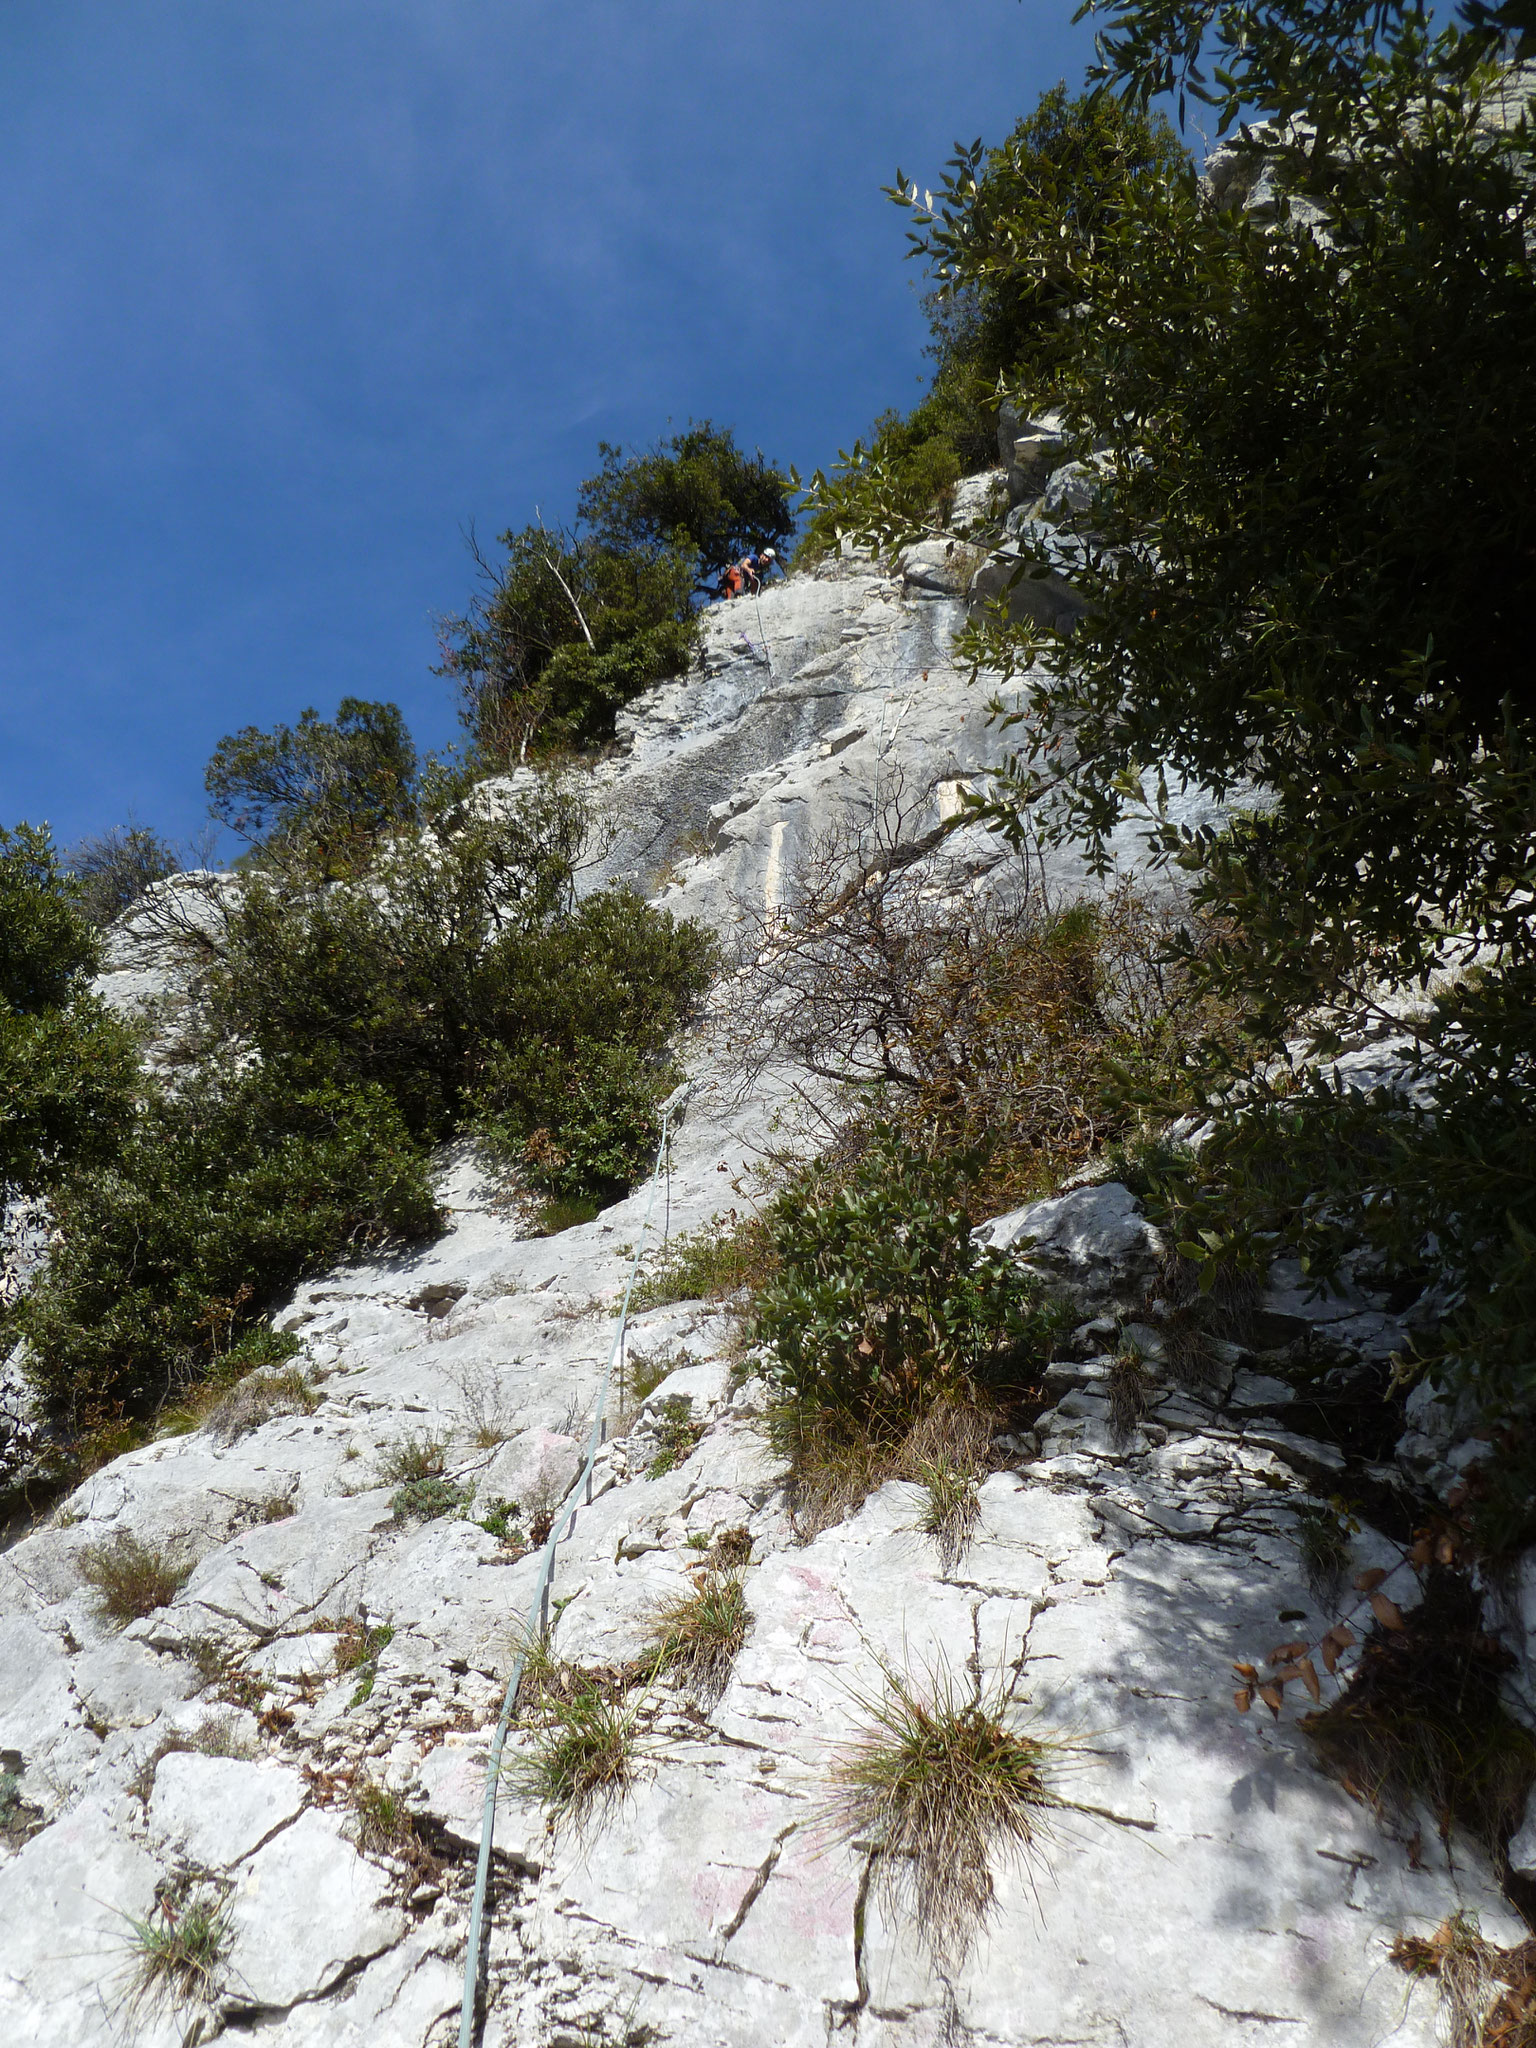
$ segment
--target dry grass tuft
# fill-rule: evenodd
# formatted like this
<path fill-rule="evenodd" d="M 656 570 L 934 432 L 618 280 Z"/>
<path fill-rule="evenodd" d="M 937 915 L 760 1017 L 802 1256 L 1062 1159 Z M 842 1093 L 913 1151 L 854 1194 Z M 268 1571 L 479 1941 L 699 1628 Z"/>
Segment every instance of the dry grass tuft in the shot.
<path fill-rule="evenodd" d="M 1400 1936 L 1389 1946 L 1390 1959 L 1409 1975 L 1438 1979 L 1440 1991 L 1439 2033 L 1449 2048 L 1532 2048 L 1536 2041 L 1536 1937 L 1507 1950 L 1488 1942 L 1481 1934 L 1477 1916 L 1458 1912 L 1445 1920 L 1431 1937 Z"/>
<path fill-rule="evenodd" d="M 312 1414 L 322 1399 L 305 1372 L 296 1366 L 276 1371 L 252 1372 L 219 1396 L 203 1416 L 202 1425 L 217 1441 L 230 1443 L 277 1417 L 295 1414 Z"/>
<path fill-rule="evenodd" d="M 433 1882 L 441 1875 L 441 1864 L 423 1838 L 403 1794 L 392 1791 L 374 1780 L 360 1776 L 353 1781 L 349 1797 L 353 1818 L 353 1835 L 358 1848 L 364 1855 L 391 1857 L 407 1866 L 415 1882 Z"/>
<path fill-rule="evenodd" d="M 1048 1815 L 1060 1804 L 1048 1776 L 1063 1743 L 1017 1729 L 1003 1680 L 986 1696 L 948 1670 L 930 1670 L 920 1680 L 884 1665 L 882 1693 L 854 1693 L 866 1726 L 833 1767 L 834 1787 L 825 1812 L 836 1839 L 868 1848 L 873 1879 L 893 1909 L 909 1918 L 941 1968 L 962 1964 L 995 1899 L 994 1868 L 1003 1861 L 1038 1858 L 1049 1841 Z"/>
<path fill-rule="evenodd" d="M 658 1609 L 655 1630 L 645 1656 L 656 1668 L 701 1699 L 713 1704 L 725 1690 L 736 1657 L 744 1642 L 751 1620 L 740 1572 L 709 1569 L 692 1594 L 675 1599 Z"/>
<path fill-rule="evenodd" d="M 915 1420 L 858 1416 L 787 1402 L 768 1418 L 772 1445 L 790 1462 L 789 1501 L 797 1532 L 806 1541 L 853 1515 L 868 1496 L 892 1479 L 908 1479 L 926 1488 L 929 1496 L 916 1526 L 935 1537 L 949 1570 L 974 1532 L 976 1513 L 966 1502 L 990 1466 L 992 1439 L 1001 1422 L 997 1410 L 981 1399 L 969 1395 L 932 1401 Z"/>
<path fill-rule="evenodd" d="M 171 1603 L 190 1573 L 190 1566 L 179 1566 L 166 1551 L 143 1543 L 126 1531 L 118 1533 L 111 1541 L 90 1546 L 81 1554 L 81 1577 L 95 1589 L 97 1606 L 104 1617 L 120 1626 L 146 1616 Z"/>
<path fill-rule="evenodd" d="M 1149 1411 L 1154 1383 L 1153 1376 L 1140 1354 L 1126 1350 L 1112 1360 L 1107 1382 L 1110 1426 L 1114 1440 L 1123 1446 L 1134 1436 Z"/>

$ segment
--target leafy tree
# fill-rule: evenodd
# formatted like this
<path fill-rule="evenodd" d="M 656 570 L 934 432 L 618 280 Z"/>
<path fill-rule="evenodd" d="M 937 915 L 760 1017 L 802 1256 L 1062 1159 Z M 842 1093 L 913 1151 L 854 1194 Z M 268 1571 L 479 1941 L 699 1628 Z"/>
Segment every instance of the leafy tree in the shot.
<path fill-rule="evenodd" d="M 213 815 L 239 835 L 278 848 L 303 848 L 325 860 L 355 865 L 384 831 L 414 820 L 417 753 L 396 705 L 343 697 L 334 722 L 322 721 L 314 708 L 304 710 L 296 726 L 278 725 L 269 732 L 251 725 L 221 740 L 204 776 Z"/>
<path fill-rule="evenodd" d="M 1027 378 L 1035 405 L 1054 399 L 1054 366 L 1071 352 L 1078 268 L 1113 230 L 1127 185 L 1174 176 L 1187 159 L 1166 119 L 1091 93 L 1073 98 L 1058 84 L 997 148 L 979 140 L 956 148 L 932 212 L 899 169 L 890 195 L 917 212 L 923 226 L 909 236 L 912 255 L 928 261 L 936 283 L 925 300 L 932 334 L 927 352 L 936 364 L 928 396 L 906 417 L 890 411 L 876 420 L 867 449 L 861 442 L 840 457 L 840 475 L 814 477 L 805 546 L 811 556 L 833 547 L 840 531 L 860 528 L 878 505 L 884 540 L 918 533 L 936 499 L 941 507 L 957 478 L 994 463 L 999 398 Z M 1020 237 L 1018 221 L 1048 213 L 1057 239 Z"/>
<path fill-rule="evenodd" d="M 972 634 L 971 655 L 1013 694 L 1004 719 L 1021 746 L 994 822 L 1080 834 L 1096 849 L 1127 814 L 1146 814 L 1164 856 L 1183 864 L 1217 935 L 1200 968 L 1271 1055 L 1305 1028 L 1315 1051 L 1337 1049 L 1344 1024 L 1372 1020 L 1417 1034 L 1400 1090 L 1370 1099 L 1272 1067 L 1235 1079 L 1213 1047 L 1205 1100 L 1224 1115 L 1229 1138 L 1168 1202 L 1199 1217 L 1182 1242 L 1210 1271 L 1268 1230 L 1290 1235 L 1325 1269 L 1348 1216 L 1405 1275 L 1435 1252 L 1463 1300 L 1433 1355 L 1437 1374 L 1475 1393 L 1500 1452 L 1487 1483 L 1505 1541 L 1536 1497 L 1536 1383 L 1528 1369 L 1536 1147 L 1528 1078 L 1536 1047 L 1536 730 L 1526 623 L 1536 602 L 1536 516 L 1523 480 L 1536 456 L 1536 140 L 1498 38 L 1516 16 L 1440 24 L 1392 0 L 1284 0 L 1272 8 L 1205 0 L 1104 0 L 1100 84 L 1134 110 L 1165 91 L 1214 106 L 1235 155 L 1222 199 L 1177 163 L 1125 164 L 1102 195 L 1091 236 L 1067 187 L 1021 183 L 996 218 L 964 158 L 932 202 L 901 194 L 947 291 L 987 291 L 999 265 L 1048 283 L 1059 315 L 1052 348 L 1025 362 L 1015 387 L 1025 406 L 1058 399 L 1079 439 L 1110 445 L 1083 582 L 1093 610 L 1072 634 L 986 622 Z M 1183 782 L 1226 803 L 1225 825 L 1180 826 L 1163 795 Z M 888 539 L 908 517 L 895 492 L 875 487 L 861 500 L 865 532 Z M 1448 969 L 1464 974 L 1458 993 L 1405 1019 L 1403 996 Z"/>
<path fill-rule="evenodd" d="M 46 829 L 21 824 L 13 831 L 0 830 L 0 1202 L 43 1194 L 71 1164 L 109 1154 L 131 1113 L 137 1066 L 132 1036 L 89 990 L 88 975 L 97 963 L 98 941 L 79 904 L 77 887 L 63 870 Z"/>
<path fill-rule="evenodd" d="M 490 766 L 606 739 L 618 709 L 652 684 L 685 669 L 696 642 L 694 594 L 702 578 L 752 547 L 781 542 L 793 531 L 788 479 L 758 455 L 746 457 L 729 433 L 705 421 L 638 455 L 601 442 L 602 468 L 581 486 L 575 526 L 553 529 L 540 522 L 500 535 L 504 564 L 488 563 L 470 540 L 484 588 L 466 612 L 443 620 L 441 672 L 458 683 L 465 720 L 482 761 Z"/>
<path fill-rule="evenodd" d="M 704 420 L 634 455 L 611 443 L 600 442 L 601 470 L 581 486 L 577 515 L 601 548 L 617 553 L 665 554 L 681 539 L 697 553 L 700 575 L 711 579 L 750 549 L 784 546 L 795 530 L 790 479 L 757 452 L 750 457 L 737 448 L 733 433 Z"/>

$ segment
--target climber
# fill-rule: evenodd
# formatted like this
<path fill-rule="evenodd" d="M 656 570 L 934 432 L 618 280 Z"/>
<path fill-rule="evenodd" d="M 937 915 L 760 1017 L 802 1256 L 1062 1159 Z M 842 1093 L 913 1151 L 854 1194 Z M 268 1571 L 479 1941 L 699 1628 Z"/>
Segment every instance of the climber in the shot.
<path fill-rule="evenodd" d="M 771 547 L 764 547 L 759 554 L 759 575 L 761 583 L 766 583 L 772 570 L 779 565 L 776 551 Z"/>
<path fill-rule="evenodd" d="M 741 594 L 744 584 L 743 570 L 741 564 L 733 564 L 722 570 L 716 589 L 716 599 L 733 599 Z"/>

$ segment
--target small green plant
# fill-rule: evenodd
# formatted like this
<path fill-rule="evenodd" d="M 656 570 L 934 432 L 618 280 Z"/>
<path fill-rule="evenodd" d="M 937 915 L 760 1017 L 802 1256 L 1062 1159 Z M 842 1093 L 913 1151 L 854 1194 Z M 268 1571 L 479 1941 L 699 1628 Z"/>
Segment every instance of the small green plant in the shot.
<path fill-rule="evenodd" d="M 340 1676 L 356 1672 L 358 1682 L 350 1703 L 352 1707 L 360 1706 L 371 1697 L 376 1677 L 379 1657 L 393 1639 L 394 1632 L 391 1626 L 379 1624 L 370 1626 L 361 1615 L 346 1619 L 338 1632 L 334 1653 L 335 1666 Z"/>
<path fill-rule="evenodd" d="M 380 1455 L 378 1470 L 384 1484 L 404 1485 L 441 1477 L 444 1471 L 447 1442 L 446 1436 L 423 1431 L 410 1433 L 385 1449 Z"/>
<path fill-rule="evenodd" d="M 18 1846 L 27 1839 L 42 1818 L 41 1809 L 28 1802 L 23 1796 L 21 1780 L 14 1772 L 0 1770 L 0 1843 L 13 1847 Z"/>
<path fill-rule="evenodd" d="M 963 1961 L 995 1898 L 994 1865 L 1000 1860 L 1037 1858 L 1048 1840 L 1048 1815 L 1063 1803 L 1051 1787 L 1051 1767 L 1064 1746 L 1053 1738 L 1020 1730 L 1001 1679 L 986 1696 L 945 1668 L 915 1678 L 886 1665 L 882 1693 L 854 1692 L 865 1727 L 835 1765 L 827 1818 L 837 1840 L 869 1845 L 874 1878 L 891 1905 L 907 1917 L 941 1966 Z"/>
<path fill-rule="evenodd" d="M 570 1196 L 550 1196 L 540 1203 L 535 1215 L 535 1235 L 548 1237 L 592 1221 L 600 1214 L 601 1205 L 597 1199 L 589 1196 L 574 1195 Z"/>
<path fill-rule="evenodd" d="M 163 1894 L 145 1920 L 127 1916 L 133 1975 L 128 2011 L 136 2023 L 167 2008 L 215 2004 L 222 1966 L 233 1936 L 227 1903 L 210 1881 L 191 1881 Z"/>
<path fill-rule="evenodd" d="M 735 1658 L 745 1640 L 751 1619 L 739 1571 L 708 1569 L 692 1594 L 677 1598 L 659 1609 L 646 1658 L 676 1683 L 707 1700 L 717 1699 L 727 1685 Z"/>
<path fill-rule="evenodd" d="M 120 1531 L 112 1540 L 87 1547 L 80 1557 L 81 1577 L 94 1588 L 98 1607 L 104 1618 L 120 1626 L 161 1609 L 173 1600 L 190 1573 L 190 1566 L 179 1565 L 167 1551 L 143 1543 L 126 1531 Z"/>
<path fill-rule="evenodd" d="M 551 1829 L 567 1822 L 579 1826 L 623 1794 L 632 1781 L 637 1763 L 639 1704 L 628 1701 L 620 1685 L 560 1661 L 552 1652 L 546 1635 L 518 1639 L 524 1662 L 518 1698 L 525 1725 L 532 1729 L 527 1749 L 504 1760 L 503 1776 L 516 1793 L 545 1805 Z"/>
<path fill-rule="evenodd" d="M 649 1477 L 660 1477 L 686 1460 L 704 1433 L 704 1422 L 692 1420 L 692 1405 L 687 1396 L 675 1395 L 667 1398 L 652 1421 L 660 1447 L 647 1468 Z"/>
<path fill-rule="evenodd" d="M 734 1210 L 727 1219 L 716 1218 L 695 1231 L 679 1233 L 641 1273 L 636 1284 L 633 1305 L 639 1310 L 687 1300 L 721 1300 L 763 1279 L 774 1261 L 766 1225 L 755 1216 L 737 1220 Z"/>
<path fill-rule="evenodd" d="M 506 1548 L 519 1555 L 524 1554 L 529 1547 L 520 1503 L 494 1495 L 485 1503 L 486 1510 L 478 1525 Z"/>
<path fill-rule="evenodd" d="M 934 1539 L 944 1571 L 954 1570 L 973 1536 L 980 1516 L 979 1489 L 975 1470 L 942 1458 L 922 1461 L 915 1475 L 925 1494 L 916 1525 L 920 1531 Z"/>
<path fill-rule="evenodd" d="M 472 1488 L 442 1477 L 429 1476 L 405 1484 L 396 1489 L 391 1500 L 392 1515 L 397 1523 L 438 1519 L 457 1512 L 471 1499 Z"/>

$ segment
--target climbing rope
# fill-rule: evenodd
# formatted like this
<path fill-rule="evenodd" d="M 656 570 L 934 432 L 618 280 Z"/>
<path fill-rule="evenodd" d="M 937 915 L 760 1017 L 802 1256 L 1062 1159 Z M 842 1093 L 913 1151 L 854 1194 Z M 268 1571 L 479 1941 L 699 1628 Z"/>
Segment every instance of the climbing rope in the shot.
<path fill-rule="evenodd" d="M 623 1352 L 630 1301 L 651 1222 L 657 1188 L 665 1167 L 670 1195 L 670 1129 L 686 1103 L 692 1083 L 684 1083 L 662 1106 L 662 1127 L 644 1215 L 624 1291 L 619 1318 L 588 1443 L 584 1466 L 545 1542 L 539 1575 L 512 1667 L 488 1759 L 479 1847 L 467 1945 L 458 2048 L 473 2048 L 474 2020 L 479 1988 L 485 1900 L 488 1882 L 502 1752 L 513 1715 L 529 1644 L 534 1638 L 552 1577 L 556 1547 L 569 1530 L 590 1482 L 597 1451 L 602 1441 L 607 1401 L 614 1373 Z"/>

